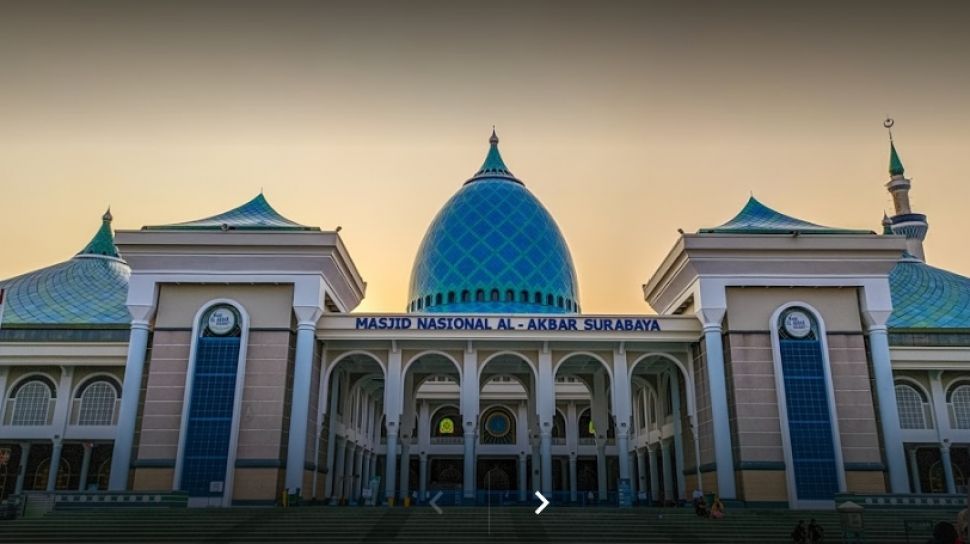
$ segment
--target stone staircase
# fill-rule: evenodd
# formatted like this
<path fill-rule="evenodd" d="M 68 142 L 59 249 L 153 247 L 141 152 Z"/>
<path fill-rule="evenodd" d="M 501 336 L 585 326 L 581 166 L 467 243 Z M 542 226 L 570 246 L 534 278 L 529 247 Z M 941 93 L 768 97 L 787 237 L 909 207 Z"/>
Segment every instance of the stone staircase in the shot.
<path fill-rule="evenodd" d="M 576 543 L 615 544 L 628 543 L 788 543 L 791 530 L 799 519 L 814 518 L 824 526 L 827 543 L 842 541 L 836 512 L 734 509 L 722 520 L 697 519 L 689 509 L 637 508 L 633 509 L 556 507 L 552 504 L 540 517 L 533 514 L 531 508 L 445 508 L 440 516 L 428 507 L 400 508 L 341 507 L 264 508 L 143 510 L 90 510 L 56 511 L 41 518 L 0 522 L 0 543 L 56 542 L 60 543 L 145 542 L 158 543 L 227 542 L 415 543 L 477 544 L 482 543 Z M 927 540 L 933 522 L 941 520 L 955 520 L 955 510 L 868 510 L 865 515 L 865 542 L 921 544 Z M 906 524 L 922 526 L 907 539 Z"/>

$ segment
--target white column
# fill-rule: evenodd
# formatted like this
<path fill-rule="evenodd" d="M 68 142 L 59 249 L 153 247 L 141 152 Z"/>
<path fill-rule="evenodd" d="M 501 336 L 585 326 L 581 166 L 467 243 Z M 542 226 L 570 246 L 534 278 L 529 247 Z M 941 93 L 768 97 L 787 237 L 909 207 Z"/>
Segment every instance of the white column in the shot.
<path fill-rule="evenodd" d="M 396 484 L 398 424 L 402 413 L 402 397 L 401 352 L 396 342 L 392 342 L 392 347 L 389 353 L 387 374 L 385 384 L 385 400 L 384 405 L 386 416 L 386 447 L 384 480 L 385 486 L 385 495 L 389 505 L 393 505 L 396 494 L 395 489 Z"/>
<path fill-rule="evenodd" d="M 48 467 L 49 471 L 46 489 L 48 491 L 54 491 L 56 488 L 57 476 L 61 459 L 63 443 L 61 439 L 54 439 L 52 447 L 52 451 Z"/>
<path fill-rule="evenodd" d="M 631 478 L 629 439 L 631 427 L 632 413 L 631 405 L 632 395 L 625 349 L 622 345 L 613 351 L 613 376 L 612 393 L 613 413 L 615 424 L 616 446 L 617 450 L 619 479 L 627 481 L 633 489 L 635 485 Z M 620 504 L 620 506 L 631 506 L 628 504 Z"/>
<path fill-rule="evenodd" d="M 306 465 L 307 431 L 311 386 L 316 324 L 322 312 L 322 308 L 309 306 L 293 307 L 298 320 L 294 372 L 292 386 L 291 411 L 289 425 L 286 472 L 285 481 L 288 493 L 295 493 L 303 488 L 304 474 Z"/>
<path fill-rule="evenodd" d="M 460 401 L 463 425 L 463 443 L 464 447 L 463 468 L 463 498 L 467 501 L 474 500 L 476 496 L 476 450 L 477 432 L 480 404 L 479 376 L 477 362 L 477 352 L 469 341 L 463 353 L 462 375 L 460 386 Z"/>
<path fill-rule="evenodd" d="M 332 465 L 332 484 L 333 482 L 332 494 L 330 495 L 332 504 L 339 504 L 339 500 L 342 496 L 344 487 L 343 482 L 344 474 L 343 469 L 345 465 L 345 458 L 346 450 L 344 437 L 337 437 L 335 446 L 336 452 L 335 459 Z"/>
<path fill-rule="evenodd" d="M 864 290 L 863 303 L 863 316 L 867 324 L 873 372 L 881 427 L 884 452 L 889 473 L 890 489 L 892 493 L 909 493 L 909 486 L 905 454 L 900 429 L 886 323 L 891 313 L 891 299 L 887 282 L 883 282 L 877 286 L 867 285 Z"/>
<path fill-rule="evenodd" d="M 657 455 L 657 446 L 648 447 L 649 470 L 650 480 L 650 489 L 651 499 L 655 504 L 660 500 L 659 489 L 659 475 Z"/>
<path fill-rule="evenodd" d="M 597 437 L 595 440 L 597 468 L 598 500 L 600 502 L 606 501 L 608 492 L 607 471 L 607 467 L 605 451 L 605 440 L 601 439 Z"/>
<path fill-rule="evenodd" d="M 523 452 L 519 454 L 518 465 L 518 499 L 521 503 L 528 499 L 527 482 L 527 455 Z"/>
<path fill-rule="evenodd" d="M 431 428 L 430 406 L 427 400 L 422 400 L 419 407 L 418 422 L 418 445 L 421 450 L 427 452 L 430 446 Z"/>
<path fill-rule="evenodd" d="M 127 488 L 139 399 L 149 334 L 149 319 L 152 312 L 152 307 L 135 307 L 129 306 L 129 310 L 135 318 L 131 322 L 130 333 L 121 400 L 112 457 L 108 489 L 112 491 L 121 491 Z"/>
<path fill-rule="evenodd" d="M 597 468 L 598 501 L 602 502 L 607 500 L 608 486 L 605 450 L 609 424 L 607 410 L 607 389 L 604 370 L 598 368 L 593 375 L 593 379 L 591 416 L 595 432 L 595 441 Z"/>
<path fill-rule="evenodd" d="M 736 494 L 732 445 L 727 398 L 727 388 L 721 332 L 721 323 L 725 312 L 724 308 L 703 309 L 698 315 L 704 326 L 705 351 L 712 415 L 718 494 L 722 499 L 734 499 Z"/>
<path fill-rule="evenodd" d="M 682 498 L 687 496 L 686 483 L 684 472 L 683 436 L 680 389 L 679 369 L 673 367 L 670 371 L 670 390 L 673 412 L 673 428 L 674 434 L 673 438 L 674 454 L 676 469 L 675 477 L 677 482 L 677 488 Z"/>
<path fill-rule="evenodd" d="M 637 449 L 636 454 L 637 458 L 638 476 L 638 488 L 640 493 L 644 493 L 644 497 L 648 489 L 647 484 L 648 473 L 646 455 L 645 449 Z"/>
<path fill-rule="evenodd" d="M 28 461 L 31 447 L 31 443 L 27 442 L 20 443 L 21 453 L 14 493 L 18 495 L 23 492 L 24 483 L 28 465 Z"/>
<path fill-rule="evenodd" d="M 353 497 L 354 501 L 359 501 L 364 480 L 363 475 L 363 459 L 364 453 L 362 447 L 358 446 L 355 450 L 354 463 L 354 476 Z"/>
<path fill-rule="evenodd" d="M 343 485 L 343 498 L 347 500 L 348 505 L 351 501 L 353 496 L 353 487 L 354 477 L 353 473 L 356 445 L 352 442 L 348 440 L 346 444 L 345 463 L 343 469 L 344 474 Z"/>
<path fill-rule="evenodd" d="M 78 491 L 85 491 L 88 477 L 93 449 L 93 443 L 83 443 L 83 453 L 82 462 L 79 474 L 80 480 Z"/>
<path fill-rule="evenodd" d="M 569 482 L 570 502 L 574 503 L 578 501 L 578 486 L 577 463 L 577 457 L 575 452 L 571 452 L 569 456 Z"/>
<path fill-rule="evenodd" d="M 428 457 L 426 452 L 422 451 L 419 456 L 419 501 L 423 501 L 427 499 L 427 489 L 428 475 L 427 471 L 428 467 Z"/>
<path fill-rule="evenodd" d="M 917 447 L 910 447 L 907 451 L 913 490 L 914 493 L 918 494 L 922 493 L 919 470 L 917 458 Z"/>
<path fill-rule="evenodd" d="M 360 478 L 360 486 L 361 494 L 368 485 L 370 480 L 370 451 L 365 449 L 362 453 L 361 459 Z"/>
<path fill-rule="evenodd" d="M 331 419 L 328 430 L 327 453 L 327 471 L 325 483 L 324 497 L 333 497 L 336 484 L 336 470 L 335 457 L 338 438 L 336 434 L 338 420 L 337 411 L 337 401 L 339 397 L 338 388 L 340 387 L 341 381 L 339 372 L 335 371 L 331 373 L 331 381 L 329 397 L 329 413 L 326 415 Z"/>
<path fill-rule="evenodd" d="M 2 408 L 6 405 L 6 397 L 8 378 L 8 371 L 9 367 L 5 366 L 0 366 L 0 412 L 2 412 Z"/>
<path fill-rule="evenodd" d="M 548 344 L 544 344 L 539 353 L 538 366 L 537 401 L 536 405 L 539 425 L 539 438 L 541 482 L 541 492 L 548 497 L 552 496 L 553 487 L 552 476 L 552 464 L 551 433 L 553 425 L 555 410 L 555 379 L 552 369 L 552 357 Z"/>
<path fill-rule="evenodd" d="M 954 475 L 952 467 L 952 462 L 951 458 L 950 447 L 948 443 L 944 443 L 940 445 L 941 463 L 944 470 L 944 474 L 947 493 L 952 494 L 956 494 L 956 488 Z"/>
<path fill-rule="evenodd" d="M 674 484 L 671 449 L 671 444 L 669 440 L 661 441 L 661 453 L 663 468 L 663 476 L 664 498 L 665 502 L 674 500 L 673 490 Z"/>
<path fill-rule="evenodd" d="M 402 501 L 410 495 L 410 439 L 405 439 L 401 441 L 400 470 L 400 496 Z"/>

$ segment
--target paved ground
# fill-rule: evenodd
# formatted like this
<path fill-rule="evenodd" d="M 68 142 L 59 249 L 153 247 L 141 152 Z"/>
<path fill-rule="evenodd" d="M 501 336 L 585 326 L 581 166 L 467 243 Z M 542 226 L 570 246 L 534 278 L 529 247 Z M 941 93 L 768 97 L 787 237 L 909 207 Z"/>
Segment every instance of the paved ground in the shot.
<path fill-rule="evenodd" d="M 440 516 L 428 507 L 407 508 L 321 507 L 245 509 L 138 511 L 60 511 L 41 518 L 0 522 L 0 542 L 30 543 L 35 542 L 80 543 L 122 542 L 129 543 L 227 543 L 276 542 L 461 544 L 562 543 L 751 543 L 766 544 L 791 542 L 789 535 L 796 521 L 816 517 L 825 529 L 825 542 L 841 542 L 837 513 L 734 509 L 721 521 L 698 519 L 687 509 L 550 508 L 537 517 L 530 508 L 445 508 Z M 929 525 L 938 520 L 955 520 L 955 512 L 907 510 L 891 511 L 882 510 L 866 512 L 866 543 L 924 543 L 929 536 Z M 909 526 L 922 525 L 907 539 L 907 521 Z"/>

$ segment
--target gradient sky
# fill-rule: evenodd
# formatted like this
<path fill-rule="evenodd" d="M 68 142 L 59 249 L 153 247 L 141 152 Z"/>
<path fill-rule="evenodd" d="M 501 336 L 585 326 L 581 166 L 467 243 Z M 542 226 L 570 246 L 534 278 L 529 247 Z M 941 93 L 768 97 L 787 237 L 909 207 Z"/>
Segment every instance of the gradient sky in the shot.
<path fill-rule="evenodd" d="M 877 230 L 891 202 L 886 191 L 888 144 L 882 120 L 888 113 L 896 119 L 896 143 L 913 184 L 913 209 L 927 214 L 931 229 L 926 247 L 929 263 L 970 275 L 966 217 L 970 194 L 970 3 L 966 2 L 303 2 L 23 2 L 0 2 L 0 248 L 0 277 L 8 277 L 67 259 L 86 244 L 109 203 L 118 229 L 176 222 L 212 215 L 251 199 L 262 188 L 273 206 L 291 219 L 328 229 L 338 226 L 368 285 L 364 311 L 403 311 L 412 261 L 425 229 L 439 208 L 482 163 L 492 124 L 497 126 L 506 163 L 552 212 L 572 249 L 584 312 L 649 312 L 640 288 L 676 240 L 678 227 L 688 231 L 725 222 L 739 210 L 750 193 L 781 211 L 822 224 Z"/>

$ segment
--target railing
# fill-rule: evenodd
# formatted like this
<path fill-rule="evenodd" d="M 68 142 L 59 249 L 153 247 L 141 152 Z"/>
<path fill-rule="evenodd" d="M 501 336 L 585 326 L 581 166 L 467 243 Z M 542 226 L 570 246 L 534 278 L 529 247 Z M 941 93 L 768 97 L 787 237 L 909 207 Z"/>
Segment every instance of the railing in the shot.
<path fill-rule="evenodd" d="M 440 436 L 436 437 L 431 437 L 429 442 L 433 445 L 460 445 L 464 443 L 464 438 L 460 436 Z"/>
<path fill-rule="evenodd" d="M 25 421 L 23 417 L 17 418 L 17 398 L 12 398 L 7 400 L 4 412 L 4 425 L 30 426 L 39 425 L 49 425 L 52 423 L 56 402 L 55 398 L 48 399 L 46 406 L 41 406 L 37 412 L 31 415 L 30 419 Z M 28 408 L 35 410 L 34 406 Z"/>

